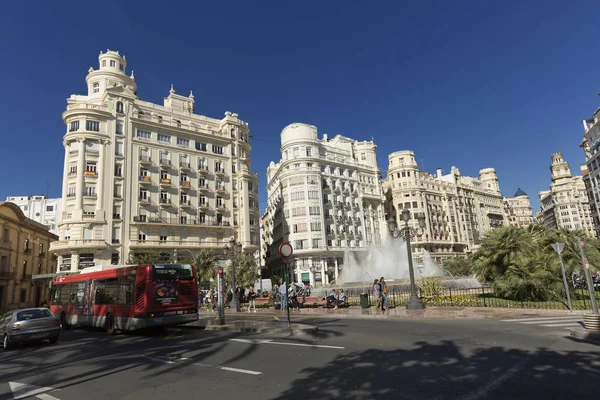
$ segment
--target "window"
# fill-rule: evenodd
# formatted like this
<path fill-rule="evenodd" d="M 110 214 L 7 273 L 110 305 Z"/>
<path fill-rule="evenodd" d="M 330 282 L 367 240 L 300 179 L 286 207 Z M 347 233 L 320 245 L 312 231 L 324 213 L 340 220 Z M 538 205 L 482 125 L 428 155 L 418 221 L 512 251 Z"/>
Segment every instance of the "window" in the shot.
<path fill-rule="evenodd" d="M 151 132 L 139 130 L 138 128 L 137 133 L 137 137 L 141 139 L 151 140 Z"/>
<path fill-rule="evenodd" d="M 212 145 L 212 152 L 216 154 L 223 154 L 223 147 L 221 146 Z"/>
<path fill-rule="evenodd" d="M 236 165 L 234 164 L 232 164 L 232 173 L 235 174 L 236 172 Z"/>
<path fill-rule="evenodd" d="M 306 149 L 306 156 L 309 157 L 312 155 L 312 148 L 308 147 Z"/>
<path fill-rule="evenodd" d="M 122 164 L 115 164 L 115 177 L 122 177 Z"/>
<path fill-rule="evenodd" d="M 183 147 L 189 147 L 189 139 L 177 138 L 177 145 Z"/>
<path fill-rule="evenodd" d="M 222 170 L 222 162 L 218 161 L 216 161 L 215 164 L 215 172 L 221 172 Z"/>
<path fill-rule="evenodd" d="M 99 93 L 99 82 L 95 82 L 94 84 L 93 82 L 93 93 Z"/>
<path fill-rule="evenodd" d="M 138 236 L 138 240 L 143 241 L 147 240 L 146 239 L 146 234 L 143 232 L 139 232 Z"/>
<path fill-rule="evenodd" d="M 117 113 L 121 113 L 125 112 L 123 110 L 123 103 L 119 101 L 119 102 L 116 103 L 116 111 Z"/>
<path fill-rule="evenodd" d="M 54 206 L 50 205 L 48 205 L 47 207 L 46 205 L 46 210 L 47 212 L 51 212 L 54 211 Z"/>
<path fill-rule="evenodd" d="M 200 196 L 199 199 L 199 203 L 201 206 L 205 206 L 207 203 L 206 198 L 207 200 L 206 196 Z"/>
<path fill-rule="evenodd" d="M 69 127 L 69 132 L 78 131 L 79 129 L 79 121 L 71 121 Z"/>
<path fill-rule="evenodd" d="M 159 238 L 159 240 L 164 242 L 167 241 L 168 238 L 167 235 L 160 235 Z"/>
<path fill-rule="evenodd" d="M 312 248 L 320 248 L 321 246 L 321 239 L 312 239 Z"/>
<path fill-rule="evenodd" d="M 111 265 L 119 265 L 119 253 L 112 253 L 111 256 Z"/>
<path fill-rule="evenodd" d="M 169 176 L 168 172 L 164 171 L 161 171 L 161 180 L 168 180 L 170 179 Z"/>
<path fill-rule="evenodd" d="M 319 192 L 317 191 L 308 191 L 308 199 L 319 199 Z"/>
<path fill-rule="evenodd" d="M 20 293 L 20 302 L 22 302 L 22 303 L 26 301 L 26 289 L 22 289 Z"/>
<path fill-rule="evenodd" d="M 165 203 L 168 202 L 169 198 L 168 196 L 168 192 L 164 191 L 161 191 L 160 196 L 161 202 Z"/>
<path fill-rule="evenodd" d="M 116 198 L 120 198 L 122 197 L 121 192 L 122 194 L 122 185 L 115 185 L 114 188 L 114 193 L 113 197 Z"/>
<path fill-rule="evenodd" d="M 101 67 L 106 67 L 106 60 L 103 60 L 101 65 L 103 66 Z"/>
<path fill-rule="evenodd" d="M 70 198 L 75 197 L 76 195 L 76 187 L 69 187 L 68 190 L 67 197 Z"/>
<path fill-rule="evenodd" d="M 202 143 L 196 142 L 195 145 L 196 150 L 201 151 L 207 151 L 207 145 L 204 143 Z"/>
<path fill-rule="evenodd" d="M 122 71 L 123 71 L 124 67 L 123 67 L 122 63 L 119 63 L 119 70 Z"/>
<path fill-rule="evenodd" d="M 84 190 L 84 196 L 91 197 L 96 197 L 96 187 L 90 186 L 92 187 L 85 187 Z"/>
<path fill-rule="evenodd" d="M 253 191 L 253 182 L 248 182 L 248 189 L 249 191 Z"/>
<path fill-rule="evenodd" d="M 140 189 L 139 195 L 139 199 L 142 200 L 147 200 L 148 198 L 148 191 L 145 189 Z"/>
<path fill-rule="evenodd" d="M 96 121 L 86 121 L 86 130 L 89 131 L 93 131 L 97 132 L 100 131 L 100 123 Z"/>
<path fill-rule="evenodd" d="M 86 164 L 86 172 L 90 172 L 94 175 L 96 174 L 97 170 L 96 162 L 92 162 L 88 161 Z"/>
<path fill-rule="evenodd" d="M 119 156 L 123 156 L 123 143 L 119 142 L 116 142 L 115 145 L 115 155 Z"/>
<path fill-rule="evenodd" d="M 310 205 L 309 210 L 310 215 L 320 215 L 320 207 L 318 206 L 311 206 Z"/>
<path fill-rule="evenodd" d="M 121 243 L 120 242 L 120 240 L 121 232 L 119 227 L 113 227 L 112 230 L 112 243 L 115 244 Z"/>
<path fill-rule="evenodd" d="M 116 65 L 116 61 L 114 60 L 110 60 L 110 67 L 115 67 Z"/>
<path fill-rule="evenodd" d="M 117 123 L 116 126 L 116 131 L 115 129 L 116 134 L 123 134 L 123 124 L 119 123 Z"/>
<path fill-rule="evenodd" d="M 366 154 L 365 153 L 361 153 L 361 160 L 366 160 Z"/>
<path fill-rule="evenodd" d="M 121 219 L 120 212 L 120 207 L 118 206 L 114 206 L 113 209 L 113 219 L 117 219 L 117 220 Z"/>
<path fill-rule="evenodd" d="M 158 142 L 165 143 L 169 144 L 171 141 L 171 137 L 168 135 L 162 134 L 158 134 Z"/>
<path fill-rule="evenodd" d="M 222 197 L 217 197 L 216 200 L 216 205 L 218 208 L 223 207 L 223 201 Z"/>
<path fill-rule="evenodd" d="M 77 172 L 77 162 L 73 162 L 69 164 L 69 175 L 75 175 Z"/>

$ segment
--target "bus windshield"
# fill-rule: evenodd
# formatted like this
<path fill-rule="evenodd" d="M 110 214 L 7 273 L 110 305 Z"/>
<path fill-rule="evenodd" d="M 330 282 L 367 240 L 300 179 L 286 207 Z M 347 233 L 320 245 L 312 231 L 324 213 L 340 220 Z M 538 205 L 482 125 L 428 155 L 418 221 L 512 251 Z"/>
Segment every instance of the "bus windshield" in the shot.
<path fill-rule="evenodd" d="M 161 265 L 153 265 L 153 280 L 174 280 L 178 279 L 182 280 L 193 279 L 193 270 L 191 264 L 163 264 Z"/>

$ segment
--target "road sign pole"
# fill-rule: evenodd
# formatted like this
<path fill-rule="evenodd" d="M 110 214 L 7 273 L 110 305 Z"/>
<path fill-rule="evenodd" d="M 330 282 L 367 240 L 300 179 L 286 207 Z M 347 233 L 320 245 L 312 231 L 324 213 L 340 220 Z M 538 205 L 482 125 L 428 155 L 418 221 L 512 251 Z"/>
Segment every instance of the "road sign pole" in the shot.
<path fill-rule="evenodd" d="M 285 295 L 287 312 L 288 328 L 291 324 L 290 317 L 290 305 L 289 292 L 290 286 L 290 265 L 285 261 L 291 257 L 293 253 L 293 249 L 290 243 L 284 242 L 279 246 L 279 250 L 280 254 L 284 260 L 284 281 L 286 282 L 286 291 Z"/>
<path fill-rule="evenodd" d="M 587 258 L 585 254 L 584 243 L 583 239 L 578 238 L 582 260 L 583 267 L 583 271 L 586 279 L 590 300 L 592 307 L 592 314 L 599 314 L 597 302 L 596 301 L 595 292 Z"/>
<path fill-rule="evenodd" d="M 224 302 L 223 273 L 223 269 L 219 267 L 217 277 L 218 275 L 218 303 L 219 311 L 218 309 L 219 317 L 219 325 L 224 325 L 225 321 L 224 308 Z"/>
<path fill-rule="evenodd" d="M 287 302 L 286 300 L 287 315 L 288 327 L 292 326 L 291 325 L 290 316 L 290 300 L 289 296 L 290 290 L 290 279 L 289 264 L 288 264 L 286 269 L 287 271 L 286 275 L 287 275 L 286 283 L 287 291 L 286 296 Z"/>

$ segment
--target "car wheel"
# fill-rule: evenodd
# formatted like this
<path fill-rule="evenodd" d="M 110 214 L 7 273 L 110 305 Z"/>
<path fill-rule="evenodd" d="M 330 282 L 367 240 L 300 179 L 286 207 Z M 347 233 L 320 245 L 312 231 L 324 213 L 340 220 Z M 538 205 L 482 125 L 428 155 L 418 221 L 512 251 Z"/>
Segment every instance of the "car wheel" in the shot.
<path fill-rule="evenodd" d="M 5 334 L 3 338 L 3 349 L 5 350 L 9 350 L 11 348 L 11 344 L 7 334 Z"/>
<path fill-rule="evenodd" d="M 114 335 L 116 332 L 116 330 L 114 326 L 114 319 L 111 313 L 106 316 L 105 325 L 105 329 L 106 333 L 110 335 Z"/>

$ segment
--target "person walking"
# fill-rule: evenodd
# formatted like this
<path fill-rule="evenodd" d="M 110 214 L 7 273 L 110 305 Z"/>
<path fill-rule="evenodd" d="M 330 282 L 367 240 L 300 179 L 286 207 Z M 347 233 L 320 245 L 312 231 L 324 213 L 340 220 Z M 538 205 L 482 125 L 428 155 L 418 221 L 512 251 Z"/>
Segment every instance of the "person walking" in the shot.
<path fill-rule="evenodd" d="M 287 307 L 287 286 L 285 280 L 280 286 L 279 290 L 280 300 L 280 310 L 284 311 L 283 310 Z"/>
<path fill-rule="evenodd" d="M 248 308 L 248 312 L 249 314 L 252 307 L 253 312 L 256 313 L 255 304 L 255 300 L 257 296 L 257 295 L 252 286 L 249 287 L 248 298 L 249 303 Z"/>
<path fill-rule="evenodd" d="M 379 282 L 381 289 L 382 305 L 382 311 L 384 311 L 387 309 L 388 305 L 387 286 L 385 282 L 385 278 L 381 277 Z"/>
<path fill-rule="evenodd" d="M 379 280 L 377 279 L 374 280 L 373 289 L 373 296 L 376 300 L 377 298 L 377 309 L 379 309 L 381 305 L 381 287 L 379 284 Z"/>

